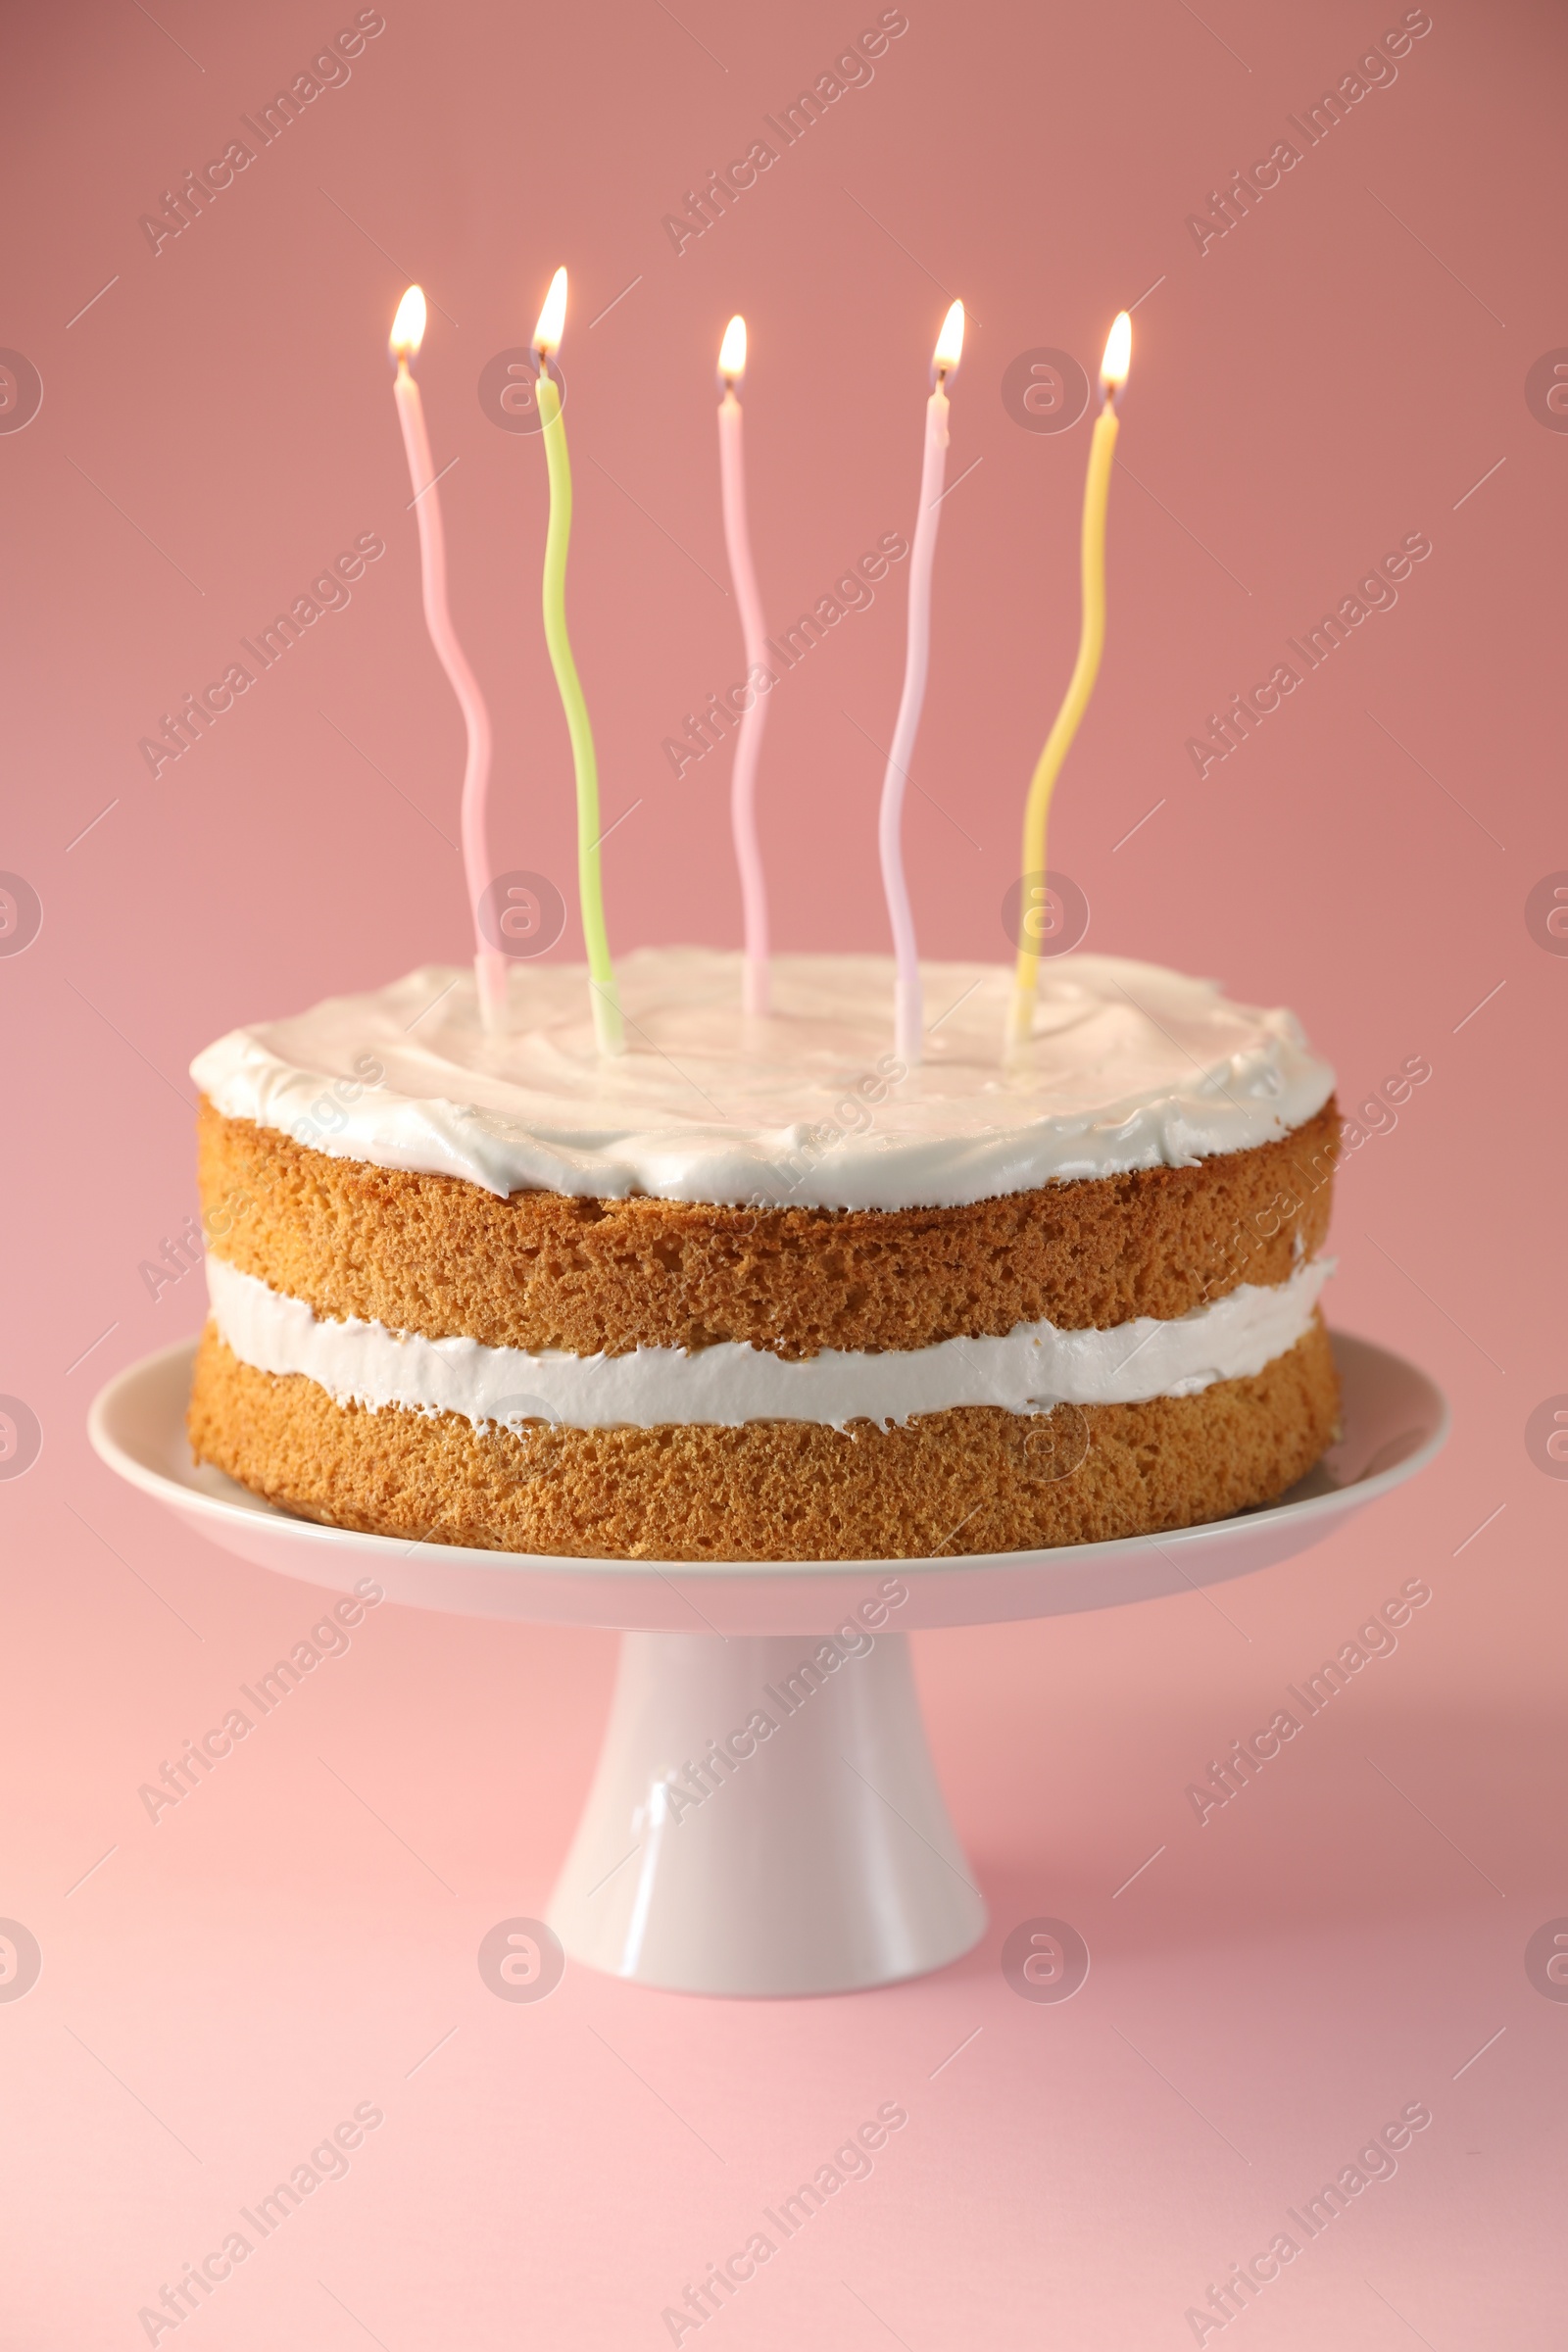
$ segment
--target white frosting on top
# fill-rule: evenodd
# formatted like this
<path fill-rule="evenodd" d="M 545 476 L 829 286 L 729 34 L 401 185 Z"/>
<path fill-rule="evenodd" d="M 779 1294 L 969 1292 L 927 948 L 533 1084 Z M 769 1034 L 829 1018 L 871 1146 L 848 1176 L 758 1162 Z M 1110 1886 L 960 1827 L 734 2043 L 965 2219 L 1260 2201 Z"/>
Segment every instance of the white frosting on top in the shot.
<path fill-rule="evenodd" d="M 793 1420 L 842 1427 L 858 1419 L 886 1423 L 963 1405 L 994 1405 L 1015 1413 L 1046 1411 L 1059 1401 L 1098 1404 L 1193 1394 L 1220 1380 L 1253 1376 L 1304 1335 L 1333 1261 L 1312 1260 L 1277 1287 L 1245 1286 L 1174 1319 L 1140 1318 L 1109 1329 L 1058 1330 L 1048 1322 L 1020 1325 L 1004 1338 L 954 1339 L 916 1349 L 862 1352 L 827 1349 L 807 1360 L 788 1360 L 746 1343 L 719 1343 L 698 1350 L 644 1347 L 615 1356 L 494 1348 L 465 1337 L 434 1341 L 355 1317 L 334 1321 L 209 1252 L 208 1289 L 219 1332 L 241 1361 L 266 1372 L 309 1376 L 340 1402 L 456 1412 L 474 1423 L 548 1420 L 580 1429 Z"/>
<path fill-rule="evenodd" d="M 511 1033 L 492 1039 L 480 1030 L 471 970 L 428 965 L 378 991 L 327 1000 L 304 1014 L 235 1030 L 197 1055 L 191 1074 L 221 1112 L 284 1130 L 326 1153 L 397 1169 L 461 1176 L 499 1196 L 536 1187 L 566 1195 L 863 1209 L 963 1204 L 1049 1183 L 1193 1162 L 1268 1142 L 1317 1112 L 1332 1092 L 1333 1071 L 1311 1054 L 1292 1013 L 1231 1004 L 1214 984 L 1129 959 L 1078 953 L 1043 962 L 1032 1038 L 1013 1064 L 1001 1058 L 1011 967 L 949 962 L 923 967 L 929 1021 L 924 1065 L 906 1073 L 893 1055 L 892 961 L 863 956 L 778 956 L 773 966 L 774 1015 L 749 1020 L 741 1011 L 739 955 L 696 948 L 638 950 L 619 960 L 628 1052 L 612 1059 L 596 1054 L 583 966 L 514 965 Z"/>

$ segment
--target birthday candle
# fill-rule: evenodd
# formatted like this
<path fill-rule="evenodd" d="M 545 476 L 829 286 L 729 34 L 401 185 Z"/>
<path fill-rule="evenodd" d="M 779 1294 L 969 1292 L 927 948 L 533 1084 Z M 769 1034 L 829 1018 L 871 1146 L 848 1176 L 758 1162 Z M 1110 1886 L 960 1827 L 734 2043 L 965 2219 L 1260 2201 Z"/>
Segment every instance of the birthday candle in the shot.
<path fill-rule="evenodd" d="M 485 822 L 492 741 L 488 710 L 455 634 L 448 604 L 443 527 L 420 395 L 410 365 L 420 349 L 426 322 L 426 302 L 419 285 L 406 290 L 394 319 L 388 347 L 397 364 L 394 390 L 418 522 L 423 611 L 429 637 L 460 704 L 466 732 L 466 753 L 461 804 L 461 834 L 466 886 L 475 926 L 475 971 L 481 1018 L 487 1031 L 504 1027 L 507 991 L 507 960 L 479 930 L 478 910 L 491 880 Z"/>
<path fill-rule="evenodd" d="M 597 763 L 592 730 L 569 641 L 565 615 L 564 589 L 572 507 L 571 475 L 559 390 L 548 368 L 562 341 L 566 304 L 566 270 L 562 267 L 554 276 L 532 339 L 539 366 L 536 390 L 542 421 L 550 498 L 542 598 L 546 642 L 569 733 L 576 783 L 579 895 L 596 1041 L 602 1054 L 620 1054 L 625 1046 L 616 983 L 605 926 L 599 844 L 601 838 Z"/>
<path fill-rule="evenodd" d="M 1101 372 L 1102 406 L 1093 431 L 1086 480 L 1081 531 L 1081 633 L 1077 659 L 1064 699 L 1040 756 L 1029 788 L 1023 828 L 1020 934 L 1007 1031 L 1008 1047 L 1016 1050 L 1030 1035 L 1037 988 L 1040 948 L 1047 917 L 1046 847 L 1048 814 L 1055 779 L 1093 693 L 1103 645 L 1105 614 L 1105 527 L 1111 469 L 1118 429 L 1117 403 L 1130 367 L 1131 329 L 1129 313 L 1118 313 L 1107 340 Z"/>
<path fill-rule="evenodd" d="M 765 1014 L 769 1007 L 769 937 L 765 883 L 757 826 L 755 780 L 768 703 L 757 673 L 766 676 L 765 629 L 750 543 L 746 497 L 742 406 L 737 392 L 748 359 L 745 318 L 732 317 L 722 340 L 717 368 L 722 397 L 717 411 L 724 535 L 742 624 L 751 699 L 741 716 L 735 746 L 731 790 L 731 827 L 742 892 L 744 947 L 744 1008 L 749 1013 Z"/>
<path fill-rule="evenodd" d="M 899 711 L 883 783 L 879 816 L 880 860 L 896 961 L 895 1004 L 896 1054 L 910 1068 L 922 1059 L 923 1009 L 916 939 L 904 866 L 902 821 L 905 791 L 924 699 L 929 652 L 931 582 L 949 434 L 948 378 L 956 370 L 962 348 L 963 313 L 961 302 L 955 302 L 947 313 L 933 357 L 933 388 L 928 402 L 918 510 L 911 547 L 906 668 Z"/>

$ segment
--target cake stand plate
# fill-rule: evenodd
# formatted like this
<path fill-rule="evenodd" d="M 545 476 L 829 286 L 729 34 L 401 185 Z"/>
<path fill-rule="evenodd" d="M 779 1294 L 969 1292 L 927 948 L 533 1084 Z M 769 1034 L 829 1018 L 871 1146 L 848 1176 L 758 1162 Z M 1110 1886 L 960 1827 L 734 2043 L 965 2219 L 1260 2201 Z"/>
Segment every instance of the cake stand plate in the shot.
<path fill-rule="evenodd" d="M 1334 1335 L 1345 1402 L 1345 1435 L 1323 1462 L 1275 1505 L 1172 1534 L 1029 1552 L 835 1563 L 660 1563 L 514 1554 L 359 1534 L 289 1516 L 189 1456 L 183 1426 L 195 1341 L 185 1341 L 123 1371 L 95 1399 L 88 1433 L 106 1464 L 225 1550 L 253 1563 L 342 1593 L 369 1576 L 401 1603 L 469 1615 L 620 1629 L 623 1638 L 615 1690 L 593 1788 L 547 1915 L 567 1955 L 653 1986 L 706 1993 L 770 1995 L 836 1992 L 896 1982 L 956 1960 L 985 1933 L 986 1912 L 949 1820 L 924 1737 L 908 1653 L 909 1631 L 1049 1616 L 1149 1599 L 1236 1578 L 1301 1552 L 1425 1465 L 1445 1440 L 1448 1412 L 1439 1389 L 1414 1366 L 1365 1340 Z"/>

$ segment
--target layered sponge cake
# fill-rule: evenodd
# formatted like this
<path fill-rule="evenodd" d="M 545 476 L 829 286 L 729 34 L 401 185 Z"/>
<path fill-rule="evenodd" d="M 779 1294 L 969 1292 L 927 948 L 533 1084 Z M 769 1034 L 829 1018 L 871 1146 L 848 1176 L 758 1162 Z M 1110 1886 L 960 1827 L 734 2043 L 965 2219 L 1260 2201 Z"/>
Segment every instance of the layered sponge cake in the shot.
<path fill-rule="evenodd" d="M 1213 985 L 1127 959 L 1076 954 L 1046 964 L 1031 1042 L 1004 1065 L 1000 1051 L 1011 971 L 996 965 L 927 965 L 927 1058 L 910 1071 L 889 1052 L 892 967 L 877 957 L 780 957 L 771 1017 L 742 1018 L 738 956 L 688 949 L 639 951 L 620 965 L 628 1053 L 598 1056 L 578 968 L 514 970 L 510 1033 L 483 1033 L 470 973 L 427 966 L 385 989 L 230 1034 L 199 1055 L 201 1183 L 212 1313 L 198 1355 L 189 1425 L 194 1451 L 275 1504 L 319 1521 L 410 1539 L 547 1554 L 667 1560 L 863 1560 L 1000 1552 L 1181 1528 L 1277 1498 L 1335 1439 L 1338 1390 L 1319 1302 L 1338 1131 L 1332 1078 L 1289 1013 L 1228 1004 Z"/>

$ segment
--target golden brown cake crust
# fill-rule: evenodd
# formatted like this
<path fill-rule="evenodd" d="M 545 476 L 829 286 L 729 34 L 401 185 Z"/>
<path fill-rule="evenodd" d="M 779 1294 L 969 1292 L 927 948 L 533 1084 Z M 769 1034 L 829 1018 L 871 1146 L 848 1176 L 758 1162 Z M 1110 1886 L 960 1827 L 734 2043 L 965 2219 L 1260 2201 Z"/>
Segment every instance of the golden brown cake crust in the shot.
<path fill-rule="evenodd" d="M 341 1406 L 305 1375 L 274 1375 L 241 1364 L 210 1324 L 199 1348 L 188 1427 L 194 1451 L 269 1499 L 324 1523 L 413 1540 L 576 1556 L 691 1560 L 918 1558 L 1097 1541 L 1203 1523 L 1275 1498 L 1317 1460 L 1338 1433 L 1338 1383 L 1322 1319 L 1257 1376 L 1218 1383 L 1196 1395 L 1018 1416 L 994 1407 L 956 1407 L 887 1429 L 862 1421 L 847 1430 L 797 1422 L 581 1430 L 538 1426 L 515 1435 L 452 1414 Z"/>
<path fill-rule="evenodd" d="M 1171 1319 L 1245 1283 L 1276 1285 L 1320 1249 L 1328 1224 L 1340 1120 L 1335 1102 L 1276 1142 L 1181 1167 L 1067 1182 L 958 1207 L 895 1210 L 734 1209 L 647 1199 L 600 1200 L 525 1191 L 504 1200 L 458 1177 L 399 1172 L 320 1153 L 272 1129 L 221 1115 L 204 1099 L 199 1119 L 199 1187 L 210 1238 L 220 1256 L 332 1318 L 354 1315 L 434 1338 L 468 1336 L 490 1346 L 589 1354 L 739 1341 L 800 1358 L 823 1349 L 913 1349 L 956 1337 L 1004 1336 L 1023 1322 L 1104 1329 L 1144 1315 Z"/>

